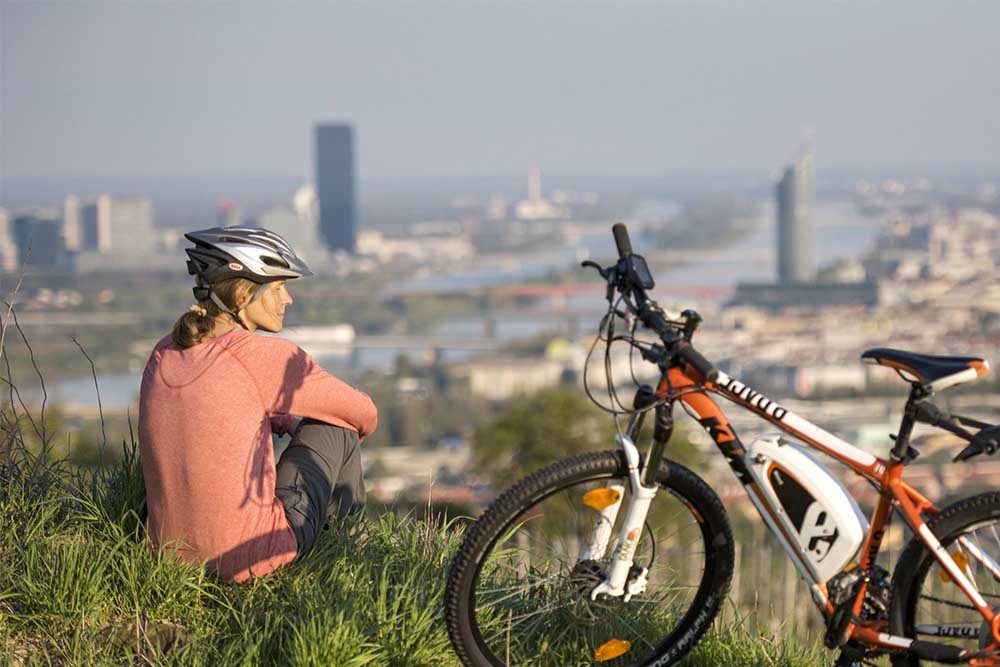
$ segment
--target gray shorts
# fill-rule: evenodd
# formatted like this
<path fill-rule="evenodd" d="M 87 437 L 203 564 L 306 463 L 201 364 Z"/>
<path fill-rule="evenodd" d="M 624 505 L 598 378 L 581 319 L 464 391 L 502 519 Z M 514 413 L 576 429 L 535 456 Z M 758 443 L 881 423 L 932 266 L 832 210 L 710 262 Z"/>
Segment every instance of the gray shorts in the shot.
<path fill-rule="evenodd" d="M 351 513 L 363 511 L 366 494 L 360 457 L 359 435 L 354 431 L 305 417 L 300 423 L 276 465 L 276 481 L 275 494 L 284 506 L 286 518 L 296 537 L 299 556 L 310 549 L 328 518 L 342 518 Z"/>

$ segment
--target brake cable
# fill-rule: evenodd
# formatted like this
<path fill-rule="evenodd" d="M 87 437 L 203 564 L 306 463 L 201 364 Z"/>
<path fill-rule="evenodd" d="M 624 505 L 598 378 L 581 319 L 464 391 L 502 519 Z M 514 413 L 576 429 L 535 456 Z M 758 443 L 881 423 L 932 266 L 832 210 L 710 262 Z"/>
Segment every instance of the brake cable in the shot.
<path fill-rule="evenodd" d="M 608 312 L 602 317 L 597 334 L 589 350 L 584 363 L 583 380 L 585 394 L 599 409 L 615 416 L 619 433 L 623 432 L 617 420 L 618 416 L 629 416 L 655 408 L 656 403 L 641 409 L 628 409 L 621 403 L 613 389 L 613 375 L 609 366 L 604 367 L 610 390 L 609 395 L 613 403 L 609 406 L 605 405 L 596 399 L 589 380 L 589 374 L 593 355 L 599 342 L 604 342 L 606 346 L 606 363 L 609 356 L 608 349 L 613 342 L 620 341 L 628 342 L 632 347 L 641 347 L 646 344 L 626 336 L 607 335 L 604 330 L 609 329 L 613 332 L 613 323 L 609 322 L 617 313 L 617 304 L 622 300 L 619 296 L 619 300 L 609 305 Z M 650 350 L 654 348 L 656 344 L 648 344 Z"/>
<path fill-rule="evenodd" d="M 610 344 L 610 338 L 605 336 L 605 330 L 609 323 L 608 320 L 614 317 L 615 304 L 609 301 L 609 310 L 601 319 L 597 334 L 585 359 L 583 373 L 583 381 L 585 393 L 592 402 L 603 411 L 616 415 L 618 411 L 614 409 L 614 405 L 607 407 L 595 398 L 588 379 L 591 359 L 599 342 L 604 341 Z"/>
<path fill-rule="evenodd" d="M 638 387 L 640 384 L 635 374 L 634 357 L 636 346 L 632 344 L 629 351 L 629 370 L 633 383 Z M 638 322 L 637 318 L 633 318 L 629 334 L 630 339 L 635 340 L 635 332 Z"/>

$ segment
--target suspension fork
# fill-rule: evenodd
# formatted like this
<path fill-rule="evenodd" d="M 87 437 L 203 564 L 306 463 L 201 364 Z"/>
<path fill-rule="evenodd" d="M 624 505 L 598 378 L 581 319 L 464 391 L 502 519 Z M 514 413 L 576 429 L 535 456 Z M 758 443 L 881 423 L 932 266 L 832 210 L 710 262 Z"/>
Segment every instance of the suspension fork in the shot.
<path fill-rule="evenodd" d="M 624 495 L 625 485 L 613 482 L 604 487 L 587 493 L 583 499 L 584 504 L 598 512 L 598 517 L 585 549 L 581 552 L 578 562 L 589 560 L 599 560 L 604 557 Z M 629 460 L 629 447 L 635 451 L 634 442 L 638 439 L 646 416 L 646 411 L 634 414 L 626 430 L 628 446 L 620 440 L 621 436 L 616 436 L 616 448 L 625 451 L 626 459 Z"/>
<path fill-rule="evenodd" d="M 656 479 L 666 444 L 672 432 L 672 404 L 661 404 L 656 407 L 653 443 L 643 466 L 635 442 L 641 428 L 645 412 L 634 415 L 627 433 L 616 436 L 616 444 L 625 456 L 630 487 L 632 494 L 606 579 L 591 591 L 591 598 L 595 599 L 600 594 L 625 597 L 626 601 L 633 595 L 643 591 L 646 583 L 646 569 L 634 573 L 634 556 L 646 519 L 650 505 L 658 490 Z M 624 486 L 615 482 L 596 492 L 602 494 L 600 503 L 610 503 L 600 508 L 594 529 L 580 560 L 599 560 L 604 557 L 622 501 Z M 598 510 L 597 503 L 589 505 Z"/>
<path fill-rule="evenodd" d="M 652 443 L 643 473 L 643 485 L 649 487 L 655 487 L 657 483 L 657 477 L 660 465 L 666 446 L 672 435 L 674 424 L 672 413 L 673 409 L 673 401 L 665 403 L 659 403 L 655 409 L 654 429 Z"/>

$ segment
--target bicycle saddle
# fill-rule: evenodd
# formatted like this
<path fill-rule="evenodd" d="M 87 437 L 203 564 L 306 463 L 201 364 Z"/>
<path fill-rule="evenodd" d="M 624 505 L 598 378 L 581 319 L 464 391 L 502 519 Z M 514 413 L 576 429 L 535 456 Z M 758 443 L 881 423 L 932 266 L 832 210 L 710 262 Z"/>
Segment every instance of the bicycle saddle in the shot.
<path fill-rule="evenodd" d="M 962 356 L 936 356 L 921 354 L 886 348 L 874 348 L 864 352 L 861 356 L 863 363 L 883 365 L 896 369 L 906 379 L 912 382 L 918 382 L 930 391 L 939 391 L 954 385 L 976 379 L 987 374 L 990 367 L 986 360 L 978 357 Z"/>

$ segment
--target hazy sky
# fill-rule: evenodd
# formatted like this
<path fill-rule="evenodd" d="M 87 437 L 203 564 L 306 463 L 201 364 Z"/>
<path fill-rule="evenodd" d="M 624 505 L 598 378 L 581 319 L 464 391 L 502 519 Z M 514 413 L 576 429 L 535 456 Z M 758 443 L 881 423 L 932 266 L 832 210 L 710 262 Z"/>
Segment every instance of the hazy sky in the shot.
<path fill-rule="evenodd" d="M 1000 161 L 1000 2 L 757 1 L 745 0 L 570 2 L 553 1 L 285 2 L 52 2 L 0 0 L 0 167 L 7 178 L 43 176 L 283 175 L 307 178 L 311 170 L 311 127 L 319 120 L 348 120 L 356 125 L 361 178 L 404 178 L 523 171 L 535 163 L 549 170 L 645 174 L 665 170 L 771 170 L 793 156 L 804 128 L 815 129 L 819 167 L 997 167 Z"/>

